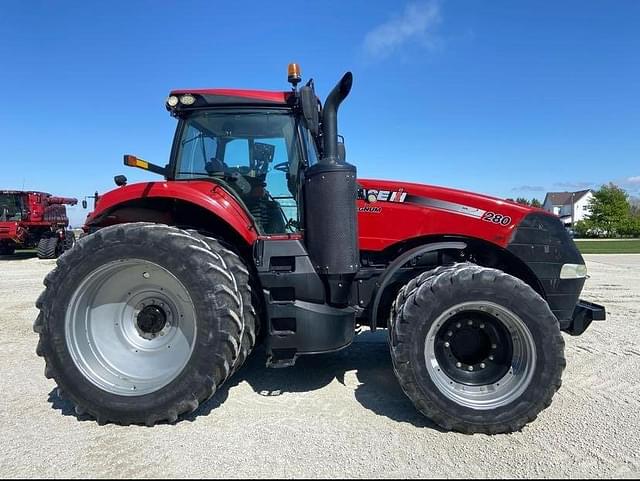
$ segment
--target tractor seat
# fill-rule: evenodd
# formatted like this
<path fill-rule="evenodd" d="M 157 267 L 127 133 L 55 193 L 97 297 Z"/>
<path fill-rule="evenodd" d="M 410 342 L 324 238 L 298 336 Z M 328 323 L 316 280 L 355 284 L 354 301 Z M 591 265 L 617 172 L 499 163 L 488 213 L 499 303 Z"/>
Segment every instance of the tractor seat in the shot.
<path fill-rule="evenodd" d="M 205 165 L 205 170 L 209 173 L 220 172 L 224 172 L 228 169 L 227 168 L 226 164 L 222 161 L 214 157 L 213 156 Z"/>

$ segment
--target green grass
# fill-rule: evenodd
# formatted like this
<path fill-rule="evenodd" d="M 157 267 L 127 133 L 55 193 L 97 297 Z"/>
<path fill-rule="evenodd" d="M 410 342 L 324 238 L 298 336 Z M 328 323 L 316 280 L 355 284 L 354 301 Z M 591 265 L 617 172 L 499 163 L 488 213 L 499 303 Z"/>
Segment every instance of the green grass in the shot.
<path fill-rule="evenodd" d="M 576 240 L 575 242 L 582 254 L 613 254 L 636 253 L 640 253 L 640 239 L 631 239 L 629 240 L 600 240 L 586 241 Z"/>

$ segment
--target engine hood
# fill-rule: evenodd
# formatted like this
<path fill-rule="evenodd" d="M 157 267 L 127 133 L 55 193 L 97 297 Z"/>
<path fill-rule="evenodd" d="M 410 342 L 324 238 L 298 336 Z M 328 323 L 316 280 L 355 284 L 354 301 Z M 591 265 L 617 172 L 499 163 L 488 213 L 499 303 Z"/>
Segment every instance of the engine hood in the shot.
<path fill-rule="evenodd" d="M 507 245 L 515 228 L 527 214 L 534 212 L 545 212 L 540 209 L 527 207 L 513 202 L 493 197 L 455 189 L 414 183 L 369 179 L 359 179 L 360 189 L 358 195 L 359 227 L 360 248 L 364 250 L 380 250 L 402 241 L 428 236 L 444 236 L 449 235 L 479 238 L 503 247 Z"/>

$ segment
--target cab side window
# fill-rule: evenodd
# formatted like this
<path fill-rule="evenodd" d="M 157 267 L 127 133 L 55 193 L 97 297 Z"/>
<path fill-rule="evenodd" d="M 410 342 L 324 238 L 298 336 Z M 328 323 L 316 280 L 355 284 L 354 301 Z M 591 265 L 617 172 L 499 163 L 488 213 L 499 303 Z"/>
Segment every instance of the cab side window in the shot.
<path fill-rule="evenodd" d="M 206 170 L 206 166 L 210 159 L 215 158 L 218 144 L 217 139 L 211 136 L 207 136 L 193 125 L 189 125 L 186 130 L 184 137 L 181 143 L 182 159 L 182 163 L 180 167 L 180 173 L 182 178 L 197 178 L 207 174 Z"/>

